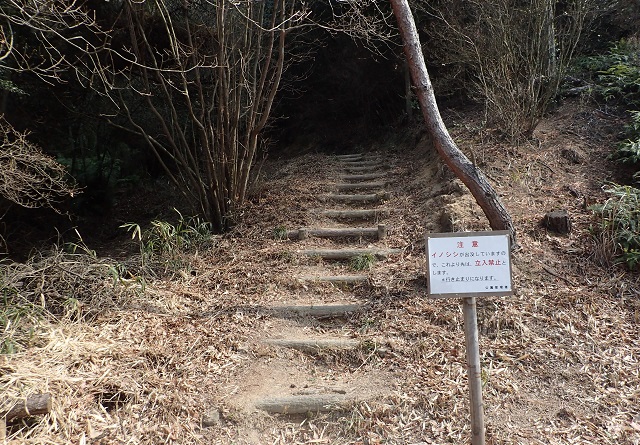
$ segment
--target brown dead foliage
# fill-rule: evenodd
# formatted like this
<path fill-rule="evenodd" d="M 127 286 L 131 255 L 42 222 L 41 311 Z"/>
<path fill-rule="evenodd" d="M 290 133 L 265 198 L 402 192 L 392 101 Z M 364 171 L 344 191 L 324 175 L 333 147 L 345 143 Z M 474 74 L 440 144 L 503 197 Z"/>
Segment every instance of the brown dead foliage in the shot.
<path fill-rule="evenodd" d="M 403 249 L 403 254 L 372 266 L 370 284 L 353 290 L 329 285 L 310 286 L 295 277 L 319 270 L 348 274 L 348 264 L 324 264 L 295 255 L 303 245 L 295 241 L 273 239 L 274 228 L 336 225 L 313 211 L 323 205 L 315 199 L 335 179 L 337 165 L 324 154 L 271 162 L 245 210 L 243 221 L 230 235 L 219 237 L 209 250 L 187 254 L 189 267 L 170 280 L 149 281 L 144 294 L 104 311 L 92 322 L 72 321 L 47 325 L 46 342 L 0 359 L 0 399 L 35 392 L 52 392 L 55 406 L 50 415 L 9 426 L 11 443 L 234 444 L 364 444 L 465 443 L 469 441 L 468 412 L 464 342 L 460 304 L 454 300 L 429 300 L 424 283 L 424 235 L 426 231 L 487 229 L 487 224 L 477 205 L 436 159 L 425 140 L 416 146 L 400 139 L 369 149 L 388 159 L 392 198 L 383 205 L 392 212 L 385 220 L 390 236 L 378 245 Z M 612 124 L 595 110 L 574 105 L 562 108 L 538 127 L 538 145 L 514 147 L 485 140 L 468 115 L 448 119 L 455 140 L 490 176 L 511 212 L 519 232 L 519 247 L 513 255 L 516 296 L 480 299 L 478 306 L 488 444 L 640 444 L 640 375 L 638 331 L 640 309 L 637 276 L 615 267 L 602 267 L 589 231 L 592 216 L 582 201 L 602 199 L 599 187 L 613 167 L 603 159 L 612 138 L 603 134 Z M 354 406 L 345 412 L 294 419 L 242 412 L 228 402 L 241 389 L 242 375 L 254 362 L 272 357 L 289 361 L 291 366 L 349 376 L 354 382 L 373 370 L 387 376 L 386 395 Z M 259 346 L 259 340 L 280 325 L 269 318 L 268 305 L 294 301 L 334 301 L 338 299 L 365 300 L 369 309 L 339 324 L 307 326 L 317 334 L 336 332 L 386 348 L 387 354 L 357 353 L 319 357 L 291 351 L 283 355 Z M 563 236 L 548 233 L 537 222 L 554 207 L 567 209 L 573 221 L 573 233 Z M 303 248 L 340 246 L 340 241 L 309 239 Z M 563 157 L 563 149 L 572 149 L 585 160 Z M 354 242 L 366 247 L 367 239 Z"/>

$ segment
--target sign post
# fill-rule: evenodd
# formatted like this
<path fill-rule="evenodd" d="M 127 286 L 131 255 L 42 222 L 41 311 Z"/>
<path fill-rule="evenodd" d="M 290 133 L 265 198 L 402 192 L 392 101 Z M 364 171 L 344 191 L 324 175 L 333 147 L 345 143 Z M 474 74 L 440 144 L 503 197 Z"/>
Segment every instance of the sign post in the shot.
<path fill-rule="evenodd" d="M 470 392 L 470 405 L 472 440 L 472 445 L 485 445 L 484 413 L 483 409 L 481 371 L 479 348 L 479 340 L 477 322 L 475 297 L 469 297 L 462 300 L 463 310 L 465 339 L 469 388 Z"/>
<path fill-rule="evenodd" d="M 485 445 L 485 434 L 479 342 L 476 307 L 476 297 L 483 296 L 512 295 L 510 248 L 509 231 L 494 231 L 492 232 L 472 232 L 427 234 L 426 241 L 429 295 L 435 298 L 462 298 L 468 376 L 470 395 L 470 405 L 472 445 Z"/>

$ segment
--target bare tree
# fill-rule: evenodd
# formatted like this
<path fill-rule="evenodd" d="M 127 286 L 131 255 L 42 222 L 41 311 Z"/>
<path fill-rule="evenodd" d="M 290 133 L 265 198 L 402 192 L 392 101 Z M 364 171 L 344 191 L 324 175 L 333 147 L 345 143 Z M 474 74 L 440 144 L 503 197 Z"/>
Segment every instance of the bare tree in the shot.
<path fill-rule="evenodd" d="M 190 203 L 218 230 L 224 230 L 235 222 L 247 193 L 252 166 L 260 149 L 260 135 L 266 126 L 287 65 L 310 51 L 308 45 L 292 45 L 304 30 L 324 28 L 330 32 L 347 32 L 366 42 L 388 38 L 390 29 L 386 20 L 390 14 L 367 0 L 336 2 L 289 0 L 118 0 L 108 2 L 6 0 L 5 6 L 0 6 L 0 17 L 13 26 L 25 28 L 37 38 L 39 45 L 34 57 L 13 57 L 17 69 L 28 70 L 49 81 L 70 79 L 70 72 L 85 85 L 110 98 L 116 110 L 109 118 L 114 125 L 142 136 L 170 177 L 180 188 Z M 315 18 L 310 18 L 311 6 L 322 12 Z"/>
<path fill-rule="evenodd" d="M 42 207 L 53 207 L 67 196 L 72 196 L 78 191 L 69 184 L 65 168 L 49 156 L 45 154 L 35 145 L 28 141 L 27 134 L 17 131 L 0 115 L 0 196 L 5 198 L 23 207 L 31 208 Z"/>
<path fill-rule="evenodd" d="M 28 140 L 28 133 L 18 132 L 5 118 L 0 112 L 0 196 L 11 202 L 27 208 L 47 207 L 56 209 L 56 205 L 68 197 L 78 193 L 78 189 L 70 182 L 65 167 L 60 164 L 52 157 L 46 154 L 37 146 Z M 6 67 L 7 62 L 13 58 L 23 60 L 22 54 L 16 49 L 14 33 L 7 12 L 16 12 L 12 9 L 10 4 L 0 9 L 0 17 L 5 19 L 0 22 L 0 68 Z M 6 79 L 0 79 L 0 90 L 5 94 L 11 92 L 23 94 L 25 93 Z M 4 104 L 5 97 L 1 100 Z"/>
<path fill-rule="evenodd" d="M 467 90 L 484 102 L 489 123 L 495 124 L 509 137 L 529 136 L 550 104 L 556 96 L 560 83 L 573 56 L 585 25 L 585 21 L 594 8 L 595 0 L 535 0 L 524 2 L 515 0 L 447 1 L 417 2 L 423 13 L 432 18 L 424 29 L 428 36 L 435 42 L 446 42 L 445 45 L 434 44 L 431 53 L 438 62 L 466 74 Z"/>
<path fill-rule="evenodd" d="M 233 224 L 237 217 L 238 207 L 245 200 L 251 169 L 259 147 L 259 135 L 267 123 L 286 63 L 285 42 L 289 31 L 305 18 L 305 10 L 296 8 L 296 3 L 283 0 L 268 2 L 218 0 L 198 4 L 157 0 L 139 3 L 126 1 L 117 23 L 128 42 L 114 56 L 114 65 L 125 64 L 124 68 L 112 77 L 118 93 L 113 96 L 135 132 L 142 135 L 172 178 L 217 230 L 223 230 Z M 132 90 L 143 99 L 146 111 L 132 109 Z"/>
<path fill-rule="evenodd" d="M 110 98 L 116 110 L 109 118 L 114 125 L 142 136 L 170 177 L 180 188 L 190 203 L 218 230 L 224 230 L 234 223 L 247 192 L 251 169 L 260 145 L 260 134 L 267 124 L 289 55 L 284 49 L 291 32 L 303 23 L 308 15 L 303 2 L 292 0 L 251 1 L 209 0 L 121 0 L 89 9 L 90 4 L 76 0 L 35 2 L 23 0 L 8 0 L 8 4 L 0 8 L 0 18 L 17 27 L 25 27 L 37 37 L 41 48 L 35 57 L 14 56 L 17 69 L 30 71 L 47 80 L 65 80 L 71 72 L 85 85 Z"/>
<path fill-rule="evenodd" d="M 9 202 L 27 208 L 35 208 L 46 207 L 58 211 L 61 202 L 79 192 L 68 176 L 66 169 L 53 158 L 42 152 L 40 148 L 28 140 L 28 134 L 17 131 L 0 114 L 0 196 Z M 0 246 L 7 248 L 4 237 L 0 234 Z M 8 211 L 8 207 L 3 210 Z M 2 220 L 4 213 L 0 218 Z"/>
<path fill-rule="evenodd" d="M 511 233 L 512 245 L 516 245 L 515 240 L 516 232 L 511 218 L 496 192 L 492 187 L 482 172 L 460 151 L 448 132 L 439 112 L 433 89 L 425 63 L 415 23 L 407 0 L 391 0 L 394 12 L 404 44 L 404 49 L 417 95 L 427 127 L 435 143 L 436 148 L 444 161 L 469 189 L 487 217 L 491 226 L 495 230 L 507 230 Z"/>

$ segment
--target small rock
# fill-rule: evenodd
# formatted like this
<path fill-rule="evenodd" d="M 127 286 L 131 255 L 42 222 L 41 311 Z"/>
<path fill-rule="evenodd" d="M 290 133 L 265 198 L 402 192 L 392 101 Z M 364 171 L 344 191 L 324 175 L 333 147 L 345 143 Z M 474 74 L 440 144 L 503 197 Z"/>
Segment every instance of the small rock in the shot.
<path fill-rule="evenodd" d="M 560 153 L 562 157 L 566 159 L 575 164 L 582 164 L 585 160 L 586 156 L 581 150 L 574 148 L 570 147 L 568 148 L 563 148 Z"/>
<path fill-rule="evenodd" d="M 221 423 L 220 413 L 219 410 L 214 408 L 204 413 L 202 417 L 201 423 L 203 428 L 211 427 L 220 425 Z"/>

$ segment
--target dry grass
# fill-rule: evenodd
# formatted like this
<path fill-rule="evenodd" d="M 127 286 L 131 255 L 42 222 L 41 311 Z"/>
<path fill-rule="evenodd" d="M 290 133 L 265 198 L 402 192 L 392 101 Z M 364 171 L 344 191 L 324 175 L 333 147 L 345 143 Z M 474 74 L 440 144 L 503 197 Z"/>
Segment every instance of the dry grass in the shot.
<path fill-rule="evenodd" d="M 313 195 L 325 192 L 336 167 L 319 154 L 269 164 L 263 186 L 246 206 L 244 222 L 231 234 L 218 238 L 209 250 L 184 254 L 185 269 L 171 280 L 149 280 L 145 292 L 131 298 L 113 298 L 91 319 L 69 317 L 41 322 L 40 340 L 19 352 L 0 357 L 0 401 L 35 392 L 51 392 L 55 399 L 53 413 L 9 427 L 10 443 L 185 444 L 362 444 L 465 443 L 469 441 L 467 390 L 462 315 L 457 300 L 428 300 L 424 283 L 424 232 L 441 230 L 441 223 L 448 221 L 456 228 L 483 229 L 487 226 L 475 204 L 433 158 L 424 160 L 423 146 L 413 151 L 403 146 L 390 150 L 393 199 L 383 205 L 393 211 L 385 221 L 390 230 L 384 246 L 404 248 L 403 255 L 371 266 L 372 285 L 354 289 L 305 285 L 294 277 L 318 270 L 348 274 L 349 264 L 322 264 L 296 256 L 301 243 L 273 238 L 273 229 L 331 224 L 310 210 L 321 206 Z M 485 168 L 497 181 L 519 229 L 520 248 L 514 255 L 514 277 L 518 291 L 514 297 L 481 299 L 478 304 L 488 444 L 640 444 L 640 366 L 638 277 L 619 268 L 602 267 L 595 259 L 588 229 L 591 217 L 578 198 L 562 191 L 568 183 L 584 194 L 596 194 L 607 167 L 594 174 L 591 165 L 565 162 L 552 150 L 525 147 L 507 156 L 500 145 L 482 145 Z M 280 357 L 293 366 L 366 382 L 372 373 L 384 373 L 390 395 L 357 404 L 344 412 L 293 419 L 246 413 L 229 402 L 242 389 L 242 375 L 261 359 L 267 363 Z M 334 332 L 384 347 L 389 352 L 382 356 L 361 351 L 355 354 L 316 357 L 306 354 L 263 351 L 258 340 L 280 326 L 265 309 L 271 304 L 295 301 L 330 301 L 342 298 L 366 299 L 369 309 L 339 325 L 309 325 L 317 335 Z M 536 223 L 548 209 L 565 205 L 574 219 L 574 233 L 563 238 L 546 232 Z M 578 122 L 572 115 L 548 125 L 559 130 L 548 144 L 558 144 L 564 124 Z M 336 241 L 309 239 L 303 248 L 338 246 Z M 466 132 L 455 136 L 471 145 L 480 143 Z M 111 282 L 101 281 L 97 289 L 114 289 Z M 583 148 L 599 158 L 593 146 Z M 205 427 L 202 418 L 214 419 Z"/>

